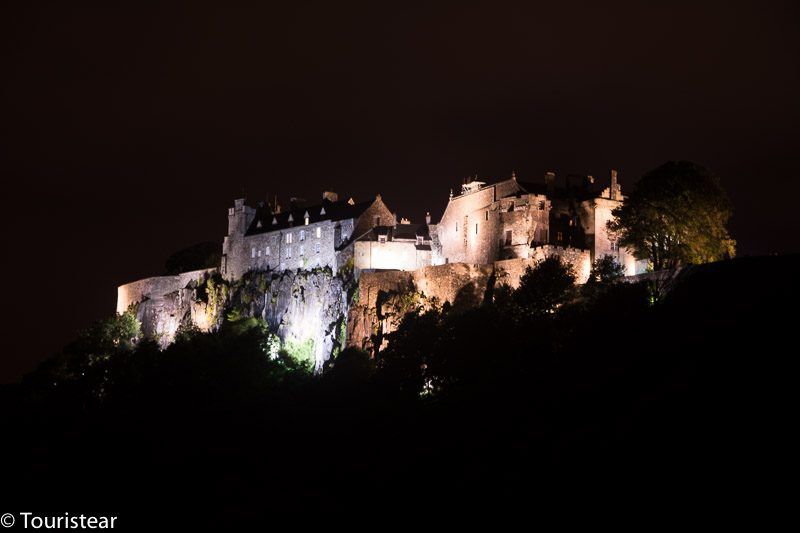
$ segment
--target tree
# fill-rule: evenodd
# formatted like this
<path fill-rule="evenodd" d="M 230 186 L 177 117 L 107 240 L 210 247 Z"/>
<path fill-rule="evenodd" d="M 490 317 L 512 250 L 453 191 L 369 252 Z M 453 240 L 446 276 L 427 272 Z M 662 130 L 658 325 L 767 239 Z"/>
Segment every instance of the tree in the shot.
<path fill-rule="evenodd" d="M 527 267 L 525 272 L 520 279 L 520 284 L 513 294 L 514 302 L 529 314 L 539 316 L 551 315 L 558 308 L 572 298 L 576 277 L 571 265 L 565 263 L 557 256 L 551 256 L 538 262 L 535 267 Z"/>
<path fill-rule="evenodd" d="M 593 263 L 591 268 L 587 284 L 615 284 L 623 278 L 625 273 L 624 268 L 614 257 L 606 255 Z"/>
<path fill-rule="evenodd" d="M 725 227 L 732 214 L 732 206 L 718 178 L 705 168 L 695 163 L 684 161 L 670 161 L 647 173 L 641 178 L 624 204 L 613 211 L 614 219 L 608 223 L 608 230 L 616 236 L 620 245 L 632 248 L 637 259 L 649 259 L 655 269 L 676 268 L 681 265 L 710 262 L 735 255 L 735 243 Z"/>

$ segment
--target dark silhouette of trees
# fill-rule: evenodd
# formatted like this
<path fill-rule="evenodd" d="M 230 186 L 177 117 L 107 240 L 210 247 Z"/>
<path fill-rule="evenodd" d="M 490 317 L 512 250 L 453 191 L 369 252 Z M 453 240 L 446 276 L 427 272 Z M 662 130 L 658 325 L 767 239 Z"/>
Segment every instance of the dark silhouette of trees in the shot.
<path fill-rule="evenodd" d="M 514 292 L 514 301 L 524 312 L 534 316 L 544 316 L 554 313 L 559 307 L 572 298 L 576 277 L 571 266 L 556 256 L 551 256 L 539 262 L 535 267 L 527 267 L 525 273 L 521 276 L 519 288 Z"/>
<path fill-rule="evenodd" d="M 635 185 L 633 191 L 624 204 L 613 211 L 615 219 L 609 222 L 609 230 L 618 236 L 619 244 L 633 249 L 637 258 L 650 260 L 655 270 L 674 268 L 682 265 L 704 263 L 735 256 L 735 242 L 728 233 L 726 225 L 732 214 L 732 206 L 718 178 L 702 166 L 688 161 L 670 161 L 644 175 Z"/>
<path fill-rule="evenodd" d="M 652 502 L 674 479 L 683 495 L 695 490 L 692 481 L 699 471 L 709 479 L 696 494 L 706 504 L 709 488 L 730 502 L 750 501 L 746 476 L 756 472 L 755 487 L 771 486 L 757 473 L 778 468 L 776 428 L 790 428 L 793 419 L 787 351 L 794 318 L 781 305 L 800 296 L 793 258 L 771 257 L 720 262 L 686 268 L 662 299 L 651 301 L 648 284 L 622 282 L 609 265 L 597 262 L 591 294 L 576 289 L 563 265 L 552 259 L 531 268 L 516 291 L 500 284 L 483 304 L 469 310 L 411 308 L 375 361 L 359 350 L 346 349 L 318 376 L 286 353 L 268 354 L 270 333 L 261 320 L 232 315 L 217 332 L 205 333 L 187 328 L 166 350 L 151 341 L 128 342 L 137 329 L 118 319 L 95 326 L 16 387 L 0 387 L 7 464 L 3 476 L 13 498 L 72 509 L 89 500 L 98 507 L 114 509 L 131 521 L 141 514 L 141 494 L 152 500 L 148 513 L 169 525 L 227 526 L 233 521 L 272 520 L 277 512 L 318 516 L 353 505 L 372 511 L 463 509 L 465 505 L 507 511 L 569 494 L 571 509 L 579 499 L 574 487 L 589 487 L 587 498 L 600 500 L 615 479 L 632 489 L 625 496 L 626 507 L 640 497 Z"/>
<path fill-rule="evenodd" d="M 173 253 L 166 261 L 165 266 L 165 272 L 172 275 L 190 271 L 216 267 L 220 265 L 222 251 L 219 243 L 205 242 L 201 242 Z"/>

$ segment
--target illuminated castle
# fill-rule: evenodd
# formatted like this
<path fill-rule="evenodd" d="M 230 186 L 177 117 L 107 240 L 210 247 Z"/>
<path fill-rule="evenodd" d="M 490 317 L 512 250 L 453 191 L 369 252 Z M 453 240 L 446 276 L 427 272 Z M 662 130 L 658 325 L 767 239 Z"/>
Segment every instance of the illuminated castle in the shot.
<path fill-rule="evenodd" d="M 481 295 L 491 279 L 514 288 L 529 265 L 554 254 L 573 267 L 579 283 L 587 280 L 592 261 L 610 255 L 631 275 L 643 271 L 647 263 L 636 261 L 630 252 L 617 246 L 605 227 L 613 209 L 624 201 L 613 170 L 608 187 L 597 189 L 592 176 L 567 176 L 557 184 L 555 174 L 548 172 L 541 184 L 521 181 L 515 176 L 490 184 L 473 179 L 464 181 L 459 195 L 452 194 L 440 222 L 433 224 L 429 214 L 423 224 L 396 218 L 379 195 L 368 201 L 341 200 L 334 192 L 324 192 L 320 203 L 309 205 L 294 199 L 287 210 L 266 202 L 251 208 L 238 198 L 228 212 L 228 233 L 223 242 L 221 262 L 218 267 L 144 279 L 118 287 L 117 313 L 134 308 L 145 335 L 158 340 L 163 347 L 172 342 L 181 326 L 191 325 L 208 332 L 221 324 L 227 306 L 234 306 L 239 312 L 264 319 L 286 346 L 305 346 L 318 371 L 335 351 L 349 345 L 362 347 L 379 346 L 383 341 L 374 342 L 375 331 L 387 333 L 397 326 L 391 312 L 380 311 L 381 306 L 391 305 L 391 295 L 411 290 L 433 301 L 454 303 L 466 287 Z M 209 299 L 207 289 L 212 284 L 224 283 L 229 291 L 220 299 Z"/>
<path fill-rule="evenodd" d="M 556 254 L 575 266 L 579 279 L 586 279 L 591 261 L 610 255 L 630 274 L 637 273 L 637 263 L 632 254 L 618 246 L 605 227 L 613 211 L 623 200 L 616 172 L 612 170 L 608 188 L 596 190 L 592 176 L 568 176 L 559 185 L 553 172 L 547 172 L 543 183 L 522 182 L 513 174 L 509 179 L 491 184 L 475 180 L 465 180 L 459 195 L 452 194 L 440 222 L 432 225 L 429 214 L 424 224 L 413 224 L 404 218 L 398 221 L 379 196 L 368 202 L 340 201 L 335 193 L 324 192 L 322 203 L 307 207 L 296 201 L 288 211 L 264 203 L 256 208 L 247 207 L 240 198 L 229 211 L 229 229 L 224 241 L 221 271 L 227 279 L 237 279 L 250 270 L 279 271 L 328 267 L 335 273 L 351 259 L 356 272 L 386 270 L 416 270 L 425 266 L 452 263 L 488 264 L 511 259 L 537 259 Z"/>

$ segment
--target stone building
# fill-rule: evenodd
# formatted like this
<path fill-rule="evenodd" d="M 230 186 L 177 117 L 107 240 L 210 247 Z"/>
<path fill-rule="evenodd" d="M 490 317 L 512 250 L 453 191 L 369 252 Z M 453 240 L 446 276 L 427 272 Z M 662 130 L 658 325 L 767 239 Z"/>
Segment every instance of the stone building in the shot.
<path fill-rule="evenodd" d="M 543 183 L 522 182 L 513 173 L 510 179 L 491 184 L 474 180 L 463 183 L 460 194 L 451 196 L 437 229 L 432 256 L 432 264 L 461 263 L 490 264 L 500 260 L 538 258 L 545 252 L 561 256 L 570 261 L 582 255 L 573 253 L 576 249 L 588 251 L 589 262 L 611 255 L 625 268 L 627 274 L 633 274 L 645 268 L 643 263 L 638 263 L 628 250 L 620 249 L 606 229 L 606 222 L 612 218 L 611 211 L 624 201 L 617 179 L 617 172 L 612 169 L 609 187 L 597 191 L 592 176 L 567 176 L 562 183 L 557 183 L 555 173 L 546 173 Z M 585 265 L 574 265 L 585 270 Z"/>
<path fill-rule="evenodd" d="M 340 201 L 335 193 L 325 192 L 321 203 L 306 207 L 301 201 L 293 201 L 289 210 L 283 211 L 278 207 L 263 203 L 256 208 L 246 206 L 243 199 L 237 199 L 228 214 L 228 235 L 224 238 L 221 272 L 228 279 L 237 279 L 249 270 L 308 270 L 320 267 L 329 267 L 334 274 L 353 256 L 352 244 L 360 237 L 371 231 L 375 226 L 394 225 L 396 220 L 379 195 L 374 200 L 356 203 L 352 199 Z"/>
<path fill-rule="evenodd" d="M 407 271 L 416 270 L 431 264 L 431 237 L 428 224 L 413 224 L 404 219 L 401 223 L 394 226 L 377 226 L 356 240 L 354 244 L 354 266 L 358 275 L 363 271 L 382 270 L 400 270 Z M 430 222 L 429 216 L 427 222 Z"/>

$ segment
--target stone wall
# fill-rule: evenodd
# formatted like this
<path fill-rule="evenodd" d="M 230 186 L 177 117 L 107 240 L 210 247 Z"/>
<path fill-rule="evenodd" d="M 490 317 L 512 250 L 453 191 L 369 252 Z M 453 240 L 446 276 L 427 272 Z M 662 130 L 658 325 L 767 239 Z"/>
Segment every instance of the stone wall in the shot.
<path fill-rule="evenodd" d="M 449 302 L 456 312 L 477 306 L 483 301 L 493 270 L 493 266 L 458 263 L 424 267 L 416 271 L 406 272 L 398 271 L 364 272 L 359 278 L 358 297 L 349 310 L 347 329 L 347 345 L 369 350 L 385 346 L 385 335 L 395 330 L 406 313 L 417 307 L 427 308 Z"/>
<path fill-rule="evenodd" d="M 171 276 L 160 276 L 143 279 L 118 287 L 116 313 L 121 314 L 127 311 L 132 305 L 136 308 L 137 318 L 142 324 L 143 335 L 158 341 L 162 348 L 172 342 L 181 323 L 193 323 L 205 332 L 213 326 L 206 304 L 195 299 L 194 290 L 199 281 L 216 272 L 218 269 L 204 269 Z"/>
<path fill-rule="evenodd" d="M 415 242 L 395 241 L 380 242 L 376 241 L 355 241 L 354 246 L 354 266 L 357 272 L 364 270 L 394 269 L 399 270 L 414 270 L 431 265 L 431 249 L 419 249 Z"/>

